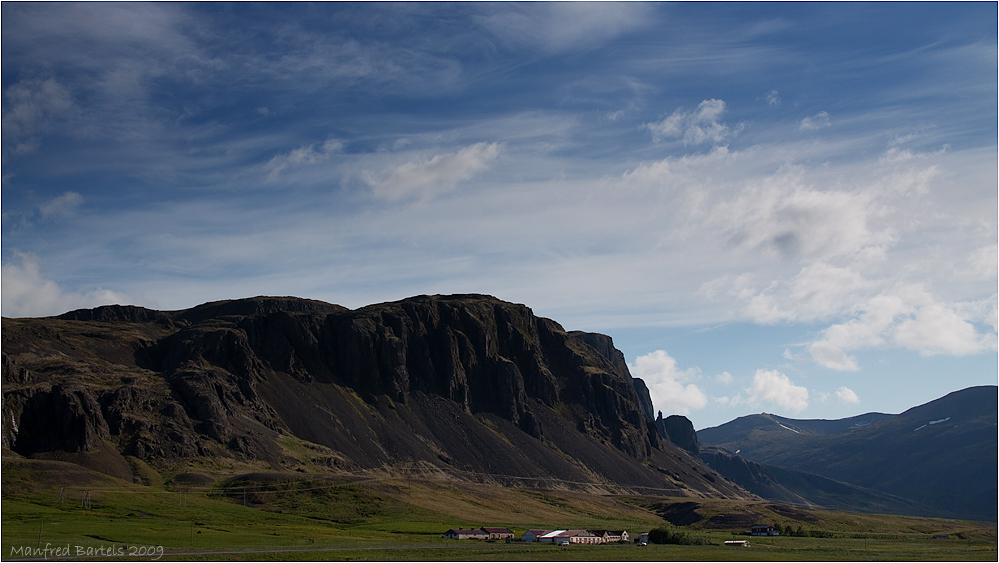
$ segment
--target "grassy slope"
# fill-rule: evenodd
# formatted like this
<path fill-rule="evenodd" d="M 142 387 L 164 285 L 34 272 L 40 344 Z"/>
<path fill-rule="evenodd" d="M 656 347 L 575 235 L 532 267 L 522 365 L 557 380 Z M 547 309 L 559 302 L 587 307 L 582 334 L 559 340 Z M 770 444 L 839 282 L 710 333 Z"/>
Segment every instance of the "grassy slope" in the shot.
<path fill-rule="evenodd" d="M 705 519 L 690 528 L 720 545 L 694 547 L 617 545 L 559 548 L 555 546 L 447 541 L 439 537 L 446 529 L 459 526 L 508 526 L 519 534 L 528 528 L 545 527 L 625 529 L 635 532 L 647 530 L 663 522 L 653 509 L 656 504 L 680 500 L 649 497 L 624 498 L 566 491 L 525 490 L 445 481 L 427 481 L 384 477 L 312 476 L 297 480 L 267 478 L 221 481 L 210 487 L 189 488 L 185 496 L 176 485 L 142 486 L 99 475 L 70 464 L 5 459 L 3 468 L 2 557 L 9 560 L 14 546 L 62 545 L 99 547 L 113 544 L 164 546 L 167 559 L 344 560 L 764 560 L 996 560 L 996 525 L 934 519 L 865 515 L 824 511 L 790 512 L 768 502 L 695 499 Z M 737 515 L 834 532 L 834 539 L 780 537 L 755 540 L 751 549 L 725 548 L 720 544 L 742 528 L 710 529 L 713 515 Z M 81 508 L 81 497 L 89 490 L 92 509 Z M 951 534 L 950 540 L 932 540 L 932 534 Z M 59 502 L 63 485 L 66 499 Z"/>

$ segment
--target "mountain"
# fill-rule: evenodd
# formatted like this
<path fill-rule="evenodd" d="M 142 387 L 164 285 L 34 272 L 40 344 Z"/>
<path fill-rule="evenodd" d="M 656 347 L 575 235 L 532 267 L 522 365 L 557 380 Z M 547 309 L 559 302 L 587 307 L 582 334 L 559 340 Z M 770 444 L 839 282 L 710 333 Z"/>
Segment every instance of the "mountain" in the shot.
<path fill-rule="evenodd" d="M 137 482 L 152 468 L 164 474 L 182 473 L 194 466 L 221 472 L 238 466 L 287 471 L 405 472 L 496 483 L 693 496 L 748 498 L 753 496 L 714 473 L 701 460 L 664 437 L 643 407 L 645 400 L 609 336 L 566 332 L 557 322 L 536 316 L 528 307 L 481 295 L 421 296 L 352 310 L 332 304 L 289 297 L 263 297 L 209 303 L 181 311 L 159 311 L 127 306 L 99 307 L 45 319 L 3 319 L 3 454 L 71 462 Z"/>
<path fill-rule="evenodd" d="M 836 480 L 800 470 L 754 462 L 714 446 L 702 446 L 700 456 L 711 468 L 748 491 L 768 500 L 809 507 L 855 512 L 882 514 L 896 514 L 914 516 L 938 514 L 938 510 L 911 500 Z"/>
<path fill-rule="evenodd" d="M 742 417 L 724 425 L 699 431 L 698 440 L 767 467 L 800 471 L 905 499 L 910 505 L 897 507 L 892 512 L 994 521 L 997 517 L 997 403 L 997 386 L 982 386 L 964 389 L 896 415 L 871 413 L 843 420 L 796 420 L 765 414 Z M 721 464 L 710 463 L 718 471 Z"/>

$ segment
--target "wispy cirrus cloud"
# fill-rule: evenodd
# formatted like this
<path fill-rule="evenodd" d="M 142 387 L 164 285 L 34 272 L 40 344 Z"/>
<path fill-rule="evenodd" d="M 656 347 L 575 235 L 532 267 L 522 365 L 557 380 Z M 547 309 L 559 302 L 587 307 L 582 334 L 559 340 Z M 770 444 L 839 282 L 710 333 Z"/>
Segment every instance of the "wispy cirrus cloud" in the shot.
<path fill-rule="evenodd" d="M 511 46 L 541 48 L 547 51 L 558 52 L 571 48 L 582 49 L 596 48 L 600 43 L 632 30 L 648 25 L 649 6 L 638 3 L 595 3 L 553 3 L 527 9 L 516 4 L 507 4 L 497 11 L 477 18 L 480 25 L 492 32 L 503 43 Z"/>
<path fill-rule="evenodd" d="M 428 159 L 413 160 L 395 166 L 382 175 L 368 172 L 366 178 L 375 196 L 380 199 L 395 201 L 413 198 L 425 200 L 453 190 L 459 183 L 470 179 L 482 171 L 487 170 L 500 153 L 500 144 L 480 142 L 451 153 L 436 154 Z"/>
<path fill-rule="evenodd" d="M 80 206 L 84 200 L 83 196 L 76 192 L 68 191 L 60 196 L 41 205 L 39 209 L 42 218 L 46 219 L 51 218 L 63 218 L 72 215 Z"/>
<path fill-rule="evenodd" d="M 80 110 L 74 101 L 70 90 L 64 85 L 52 78 L 41 79 L 29 78 L 15 83 L 4 90 L 3 95 L 5 101 L 2 115 L 4 154 L 23 155 L 37 150 L 43 137 L 47 133 L 61 121 L 77 114 Z"/>
<path fill-rule="evenodd" d="M 813 115 L 803 118 L 799 125 L 799 131 L 812 131 L 832 126 L 829 113 L 825 111 L 821 111 Z"/>
<path fill-rule="evenodd" d="M 273 180 L 286 170 L 319 163 L 328 160 L 335 154 L 341 151 L 344 145 L 342 141 L 329 137 L 323 144 L 311 144 L 298 147 L 288 152 L 274 156 L 265 167 L 270 170 L 268 179 Z"/>

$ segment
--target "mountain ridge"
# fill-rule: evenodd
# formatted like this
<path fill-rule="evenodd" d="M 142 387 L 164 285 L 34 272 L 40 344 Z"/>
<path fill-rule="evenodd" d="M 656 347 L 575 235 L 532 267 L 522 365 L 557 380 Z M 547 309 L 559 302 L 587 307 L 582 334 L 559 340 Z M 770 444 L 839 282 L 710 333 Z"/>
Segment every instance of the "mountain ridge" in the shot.
<path fill-rule="evenodd" d="M 394 467 L 434 474 L 514 476 L 524 482 L 559 482 L 606 489 L 657 490 L 669 495 L 753 497 L 715 474 L 702 461 L 662 438 L 647 418 L 635 384 L 610 347 L 600 352 L 550 319 L 535 316 L 529 307 L 482 295 L 422 296 L 352 309 L 317 301 L 283 297 L 260 297 L 212 302 L 181 311 L 156 311 L 135 307 L 108 306 L 40 319 L 3 319 L 4 410 L 3 441 L 5 452 L 34 458 L 69 460 L 135 480 L 134 460 L 176 472 L 195 459 L 213 459 L 225 464 L 256 464 L 276 469 L 352 471 Z M 59 443 L 45 441 L 48 435 L 61 435 Z"/>
<path fill-rule="evenodd" d="M 924 515 L 936 515 L 995 521 L 997 517 L 996 489 L 997 455 L 997 386 L 975 386 L 953 392 L 895 415 L 871 413 L 837 421 L 794 420 L 767 414 L 742 417 L 727 424 L 698 431 L 700 441 L 764 466 L 804 472 L 910 500 L 914 505 L 903 509 Z"/>

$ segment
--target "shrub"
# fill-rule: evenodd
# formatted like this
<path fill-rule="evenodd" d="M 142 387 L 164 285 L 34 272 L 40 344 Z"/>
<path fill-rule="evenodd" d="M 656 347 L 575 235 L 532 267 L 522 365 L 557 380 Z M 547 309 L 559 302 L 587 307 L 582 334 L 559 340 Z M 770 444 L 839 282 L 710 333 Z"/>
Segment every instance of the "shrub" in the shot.
<path fill-rule="evenodd" d="M 656 544 L 689 545 L 709 545 L 711 542 L 706 538 L 683 531 L 670 524 L 649 531 L 649 542 Z"/>

